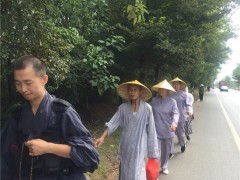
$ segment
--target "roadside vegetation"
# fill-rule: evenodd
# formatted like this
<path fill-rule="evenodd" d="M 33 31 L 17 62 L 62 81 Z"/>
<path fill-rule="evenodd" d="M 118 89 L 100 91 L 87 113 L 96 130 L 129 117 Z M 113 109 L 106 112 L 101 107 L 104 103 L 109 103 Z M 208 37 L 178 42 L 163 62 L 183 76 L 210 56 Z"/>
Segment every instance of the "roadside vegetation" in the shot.
<path fill-rule="evenodd" d="M 162 0 L 145 1 L 137 0 L 126 0 L 122 1 L 116 0 L 71 0 L 67 1 L 61 0 L 43 0 L 39 1 L 25 0 L 1 0 L 1 102 L 5 103 L 1 108 L 1 112 L 6 112 L 9 107 L 20 101 L 12 80 L 12 64 L 15 59 L 25 54 L 32 54 L 42 59 L 48 67 L 49 82 L 47 88 L 49 92 L 67 100 L 73 104 L 88 109 L 90 104 L 106 101 L 119 104 L 119 100 L 115 95 L 115 89 L 118 84 L 125 81 L 136 79 L 148 86 L 155 84 L 164 79 L 171 80 L 177 76 L 186 81 L 190 87 L 197 87 L 201 84 L 213 84 L 222 64 L 229 58 L 230 50 L 226 44 L 227 40 L 235 36 L 234 29 L 231 25 L 229 20 L 231 12 L 236 9 L 240 2 L 236 0 L 205 0 L 201 1 L 189 0 Z M 234 77 L 239 85 L 238 72 Z"/>
<path fill-rule="evenodd" d="M 144 0 L 49 0 L 1 0 L 1 97 L 1 126 L 3 126 L 11 109 L 22 101 L 15 89 L 12 73 L 12 67 L 14 60 L 25 54 L 31 54 L 42 59 L 48 68 L 49 81 L 46 89 L 52 94 L 69 101 L 79 112 L 84 122 L 89 128 L 95 139 L 103 132 L 104 124 L 110 117 L 122 101 L 116 94 L 116 88 L 119 83 L 136 79 L 149 87 L 165 79 L 170 80 L 177 76 L 187 82 L 188 86 L 197 88 L 199 84 L 212 85 L 223 63 L 227 61 L 231 52 L 227 46 L 226 42 L 235 36 L 234 29 L 230 24 L 229 18 L 232 11 L 240 5 L 239 0 L 203 0 L 199 1 L 193 0 L 154 0 L 150 1 Z M 115 158 L 117 149 L 118 132 L 115 136 L 109 138 L 99 150 L 103 156 L 100 167 L 92 176 L 96 179 L 107 179 L 110 172 L 115 172 L 118 162 Z M 234 82 L 239 86 L 240 79 L 239 66 L 233 73 Z M 96 109 L 97 104 L 101 104 L 102 109 Z M 109 110 L 106 104 L 112 104 Z"/>

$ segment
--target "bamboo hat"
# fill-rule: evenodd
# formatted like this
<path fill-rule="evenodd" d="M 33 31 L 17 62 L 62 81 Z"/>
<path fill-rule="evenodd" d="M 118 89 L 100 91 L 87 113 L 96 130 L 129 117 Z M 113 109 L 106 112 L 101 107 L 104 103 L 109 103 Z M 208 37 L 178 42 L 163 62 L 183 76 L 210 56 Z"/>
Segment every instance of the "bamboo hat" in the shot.
<path fill-rule="evenodd" d="M 174 92 L 176 92 L 172 86 L 168 83 L 166 79 L 164 80 L 159 83 L 155 85 L 151 88 L 152 90 L 158 92 L 158 90 L 159 88 L 168 90 Z"/>
<path fill-rule="evenodd" d="M 204 86 L 202 83 L 200 86 Z"/>
<path fill-rule="evenodd" d="M 137 80 L 133 80 L 133 81 L 126 82 L 121 84 L 117 87 L 117 91 L 118 95 L 124 99 L 125 100 L 129 100 L 129 96 L 128 89 L 129 85 L 133 84 L 134 85 L 138 85 L 142 87 L 141 94 L 141 98 L 145 101 L 149 100 L 151 98 L 152 94 L 150 90 L 144 85 L 138 81 Z"/>
<path fill-rule="evenodd" d="M 169 84 L 173 85 L 174 82 L 181 82 L 181 89 L 184 90 L 185 89 L 187 85 L 184 81 L 177 77 L 169 82 L 171 83 Z"/>

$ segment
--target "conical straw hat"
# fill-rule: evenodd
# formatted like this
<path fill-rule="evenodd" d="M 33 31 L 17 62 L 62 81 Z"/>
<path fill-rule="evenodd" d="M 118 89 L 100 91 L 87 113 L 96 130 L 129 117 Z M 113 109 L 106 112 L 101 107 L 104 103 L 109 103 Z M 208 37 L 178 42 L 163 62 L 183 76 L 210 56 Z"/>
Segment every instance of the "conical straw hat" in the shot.
<path fill-rule="evenodd" d="M 171 83 L 169 84 L 173 85 L 174 82 L 181 82 L 181 89 L 184 90 L 185 89 L 187 85 L 184 81 L 177 77 L 169 82 Z"/>
<path fill-rule="evenodd" d="M 159 88 L 169 90 L 173 92 L 176 92 L 172 86 L 168 83 L 166 79 L 164 80 L 159 83 L 155 85 L 151 88 L 152 90 L 158 92 L 158 90 Z"/>
<path fill-rule="evenodd" d="M 141 99 L 143 99 L 145 101 L 149 100 L 151 98 L 152 94 L 150 90 L 144 85 L 138 81 L 136 80 L 128 82 L 126 82 L 121 84 L 117 87 L 117 91 L 118 95 L 124 99 L 125 100 L 129 100 L 129 96 L 128 87 L 130 84 L 138 85 L 142 87 L 141 94 Z"/>

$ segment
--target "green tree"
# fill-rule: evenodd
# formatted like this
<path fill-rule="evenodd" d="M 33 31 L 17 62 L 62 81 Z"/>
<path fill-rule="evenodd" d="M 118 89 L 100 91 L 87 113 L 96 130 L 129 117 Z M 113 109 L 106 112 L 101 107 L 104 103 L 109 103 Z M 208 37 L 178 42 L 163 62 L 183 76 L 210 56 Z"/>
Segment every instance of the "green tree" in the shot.
<path fill-rule="evenodd" d="M 89 86 L 96 89 L 101 95 L 109 88 L 115 87 L 118 82 L 118 77 L 112 75 L 108 68 L 114 64 L 114 51 L 119 51 L 122 47 L 124 43 L 124 38 L 115 35 L 111 31 L 111 27 L 107 22 L 109 16 L 106 1 L 102 0 L 94 0 L 90 2 L 82 0 L 74 0 L 66 1 L 60 0 L 48 1 L 44 0 L 40 1 L 32 1 L 28 0 L 24 1 L 3 0 L 1 3 L 1 20 L 2 24 L 1 39 L 1 66 L 2 74 L 1 83 L 4 88 L 2 88 L 1 99 L 2 102 L 7 102 L 3 108 L 7 108 L 11 104 L 15 102 L 17 95 L 13 86 L 11 67 L 14 60 L 24 54 L 32 54 L 42 59 L 46 64 L 48 68 L 48 73 L 50 77 L 47 89 L 52 92 L 60 87 L 69 87 L 65 91 L 61 91 L 63 96 L 69 92 L 77 97 L 82 93 L 74 84 L 76 79 L 81 79 L 81 87 L 86 89 Z M 92 75 L 88 80 L 85 76 L 86 71 L 97 74 L 97 76 Z M 83 71 L 75 71 L 74 68 L 82 70 Z M 104 43 L 100 43 L 102 38 Z M 101 79 L 100 77 L 99 72 L 101 72 Z M 67 83 L 66 79 L 70 80 Z"/>
<path fill-rule="evenodd" d="M 148 12 L 145 5 L 144 6 L 143 1 L 135 0 L 135 5 L 128 5 L 127 10 L 128 16 L 128 20 L 133 21 L 133 25 L 135 25 L 137 23 L 145 22 L 145 18 L 144 15 L 147 14 L 148 14 Z"/>
<path fill-rule="evenodd" d="M 50 84 L 49 89 L 56 89 L 60 83 L 66 76 L 69 71 L 69 66 L 71 63 L 71 58 L 70 53 L 76 43 L 80 43 L 82 40 L 76 29 L 71 27 L 68 28 L 56 26 L 56 21 L 61 13 L 53 1 L 32 1 L 28 0 L 24 1 L 16 0 L 18 1 L 8 0 L 10 1 L 3 0 L 1 4 L 1 70 L 2 74 L 1 83 L 4 88 L 2 88 L 1 99 L 2 102 L 7 102 L 3 108 L 5 108 L 15 101 L 16 94 L 13 85 L 11 68 L 13 60 L 25 54 L 32 54 L 42 59 L 48 66 L 48 72 L 50 75 Z"/>
<path fill-rule="evenodd" d="M 72 0 L 73 5 L 66 2 L 62 9 L 63 16 L 61 18 L 62 26 L 66 26 L 75 27 L 78 31 L 79 34 L 83 35 L 85 43 L 79 44 L 71 51 L 71 56 L 73 60 L 71 65 L 71 69 L 66 80 L 63 83 L 59 91 L 63 94 L 65 92 L 70 92 L 68 97 L 71 102 L 77 103 L 85 99 L 88 101 L 88 97 L 92 97 L 95 101 L 98 95 L 102 96 L 107 90 L 115 88 L 119 81 L 119 77 L 113 75 L 109 69 L 114 65 L 114 53 L 121 51 L 125 41 L 123 37 L 115 34 L 114 27 L 109 24 L 109 17 L 110 15 L 108 5 L 105 0 L 94 0 L 90 1 L 82 0 Z"/>
<path fill-rule="evenodd" d="M 24 54 L 32 54 L 38 56 L 47 64 L 50 78 L 48 89 L 58 95 L 69 98 L 71 102 L 78 103 L 91 97 L 93 101 L 109 92 L 114 91 L 117 84 L 121 81 L 137 79 L 149 86 L 165 78 L 169 80 L 178 76 L 194 86 L 200 83 L 208 84 L 212 82 L 221 66 L 229 57 L 229 50 L 226 45 L 226 41 L 234 35 L 229 24 L 228 15 L 239 1 L 225 0 L 205 0 L 201 1 L 189 0 L 154 0 L 150 1 L 146 0 L 141 1 L 125 0 L 120 1 L 116 0 L 49 0 L 32 1 L 10 0 L 2 0 L 1 5 L 1 66 L 2 74 L 1 79 L 2 89 L 1 100 L 11 104 L 15 101 L 16 93 L 13 86 L 11 68 L 13 60 Z M 9 107 L 6 105 L 2 108 Z"/>
<path fill-rule="evenodd" d="M 229 87 L 232 87 L 232 81 L 230 76 L 228 75 L 224 77 L 224 80 Z"/>
<path fill-rule="evenodd" d="M 236 81 L 238 89 L 239 89 L 240 85 L 240 64 L 237 65 L 237 66 L 233 71 L 232 75 L 234 80 Z"/>
<path fill-rule="evenodd" d="M 195 84 L 203 82 L 213 81 L 217 75 L 217 71 L 222 63 L 228 58 L 229 50 L 226 46 L 226 41 L 233 36 L 229 25 L 227 16 L 232 8 L 228 1 L 205 1 L 201 2 L 195 1 L 165 1 L 146 1 L 146 7 L 149 13 L 147 14 L 145 23 L 138 23 L 133 27 L 124 21 L 122 25 L 126 27 L 123 32 L 127 42 L 125 50 L 118 58 L 117 62 L 119 69 L 124 69 L 126 76 L 120 76 L 124 79 L 137 78 L 143 81 L 152 84 L 164 78 L 170 79 L 176 76 L 180 76 L 188 82 Z"/>

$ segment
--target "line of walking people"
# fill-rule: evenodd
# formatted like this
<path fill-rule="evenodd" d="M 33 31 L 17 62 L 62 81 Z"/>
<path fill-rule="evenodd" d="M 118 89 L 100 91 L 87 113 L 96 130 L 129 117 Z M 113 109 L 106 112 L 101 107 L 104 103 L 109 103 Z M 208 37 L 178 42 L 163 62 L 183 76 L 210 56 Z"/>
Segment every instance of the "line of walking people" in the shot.
<path fill-rule="evenodd" d="M 118 95 L 127 101 L 120 105 L 117 111 L 111 119 L 105 124 L 106 129 L 100 138 L 93 142 L 91 134 L 83 124 L 79 115 L 72 105 L 66 101 L 49 94 L 45 87 L 48 82 L 47 68 L 39 58 L 31 55 L 25 55 L 15 60 L 13 68 L 13 73 L 16 90 L 25 100 L 23 104 L 15 109 L 11 112 L 7 121 L 1 131 L 1 158 L 0 179 L 9 180 L 25 179 L 36 180 L 63 180 L 67 179 L 76 180 L 86 180 L 85 172 L 94 172 L 98 167 L 100 157 L 95 147 L 99 147 L 104 141 L 107 135 L 111 135 L 118 127 L 122 129 L 119 146 L 118 155 L 120 159 L 119 180 L 145 180 L 155 174 L 155 180 L 157 179 L 159 171 L 151 171 L 154 164 L 158 163 L 162 173 L 168 174 L 168 163 L 169 155 L 173 154 L 173 139 L 176 133 L 178 138 L 181 151 L 184 152 L 186 148 L 184 133 L 185 129 L 184 127 L 187 116 L 192 116 L 192 111 L 191 102 L 186 93 L 182 90 L 186 87 L 186 83 L 177 77 L 169 83 L 165 80 L 152 87 L 152 90 L 157 92 L 157 96 L 152 98 L 151 102 L 147 103 L 152 97 L 152 92 L 144 85 L 136 80 L 120 84 L 117 89 Z"/>
<path fill-rule="evenodd" d="M 152 160 L 156 160 L 159 165 L 159 172 L 151 179 L 157 179 L 160 173 L 167 175 L 169 174 L 168 167 L 168 160 L 174 156 L 174 137 L 177 136 L 181 152 L 185 152 L 186 148 L 186 136 L 189 141 L 190 139 L 191 128 L 185 135 L 186 122 L 192 118 L 193 114 L 193 110 L 192 106 L 193 102 L 193 97 L 190 93 L 184 92 L 187 86 L 184 81 L 177 77 L 169 82 L 164 80 L 157 84 L 152 86 L 151 90 L 157 93 L 148 104 L 147 101 L 151 99 L 153 93 L 144 85 L 136 80 L 120 84 L 117 89 L 118 95 L 127 101 L 120 105 L 117 111 L 111 119 L 105 125 L 106 128 L 101 137 L 95 140 L 95 146 L 98 147 L 103 143 L 105 138 L 111 135 L 119 126 L 122 131 L 119 144 L 118 155 L 120 159 L 119 176 L 119 180 L 149 180 L 149 173 L 154 173 L 146 171 L 146 166 L 151 166 Z"/>

